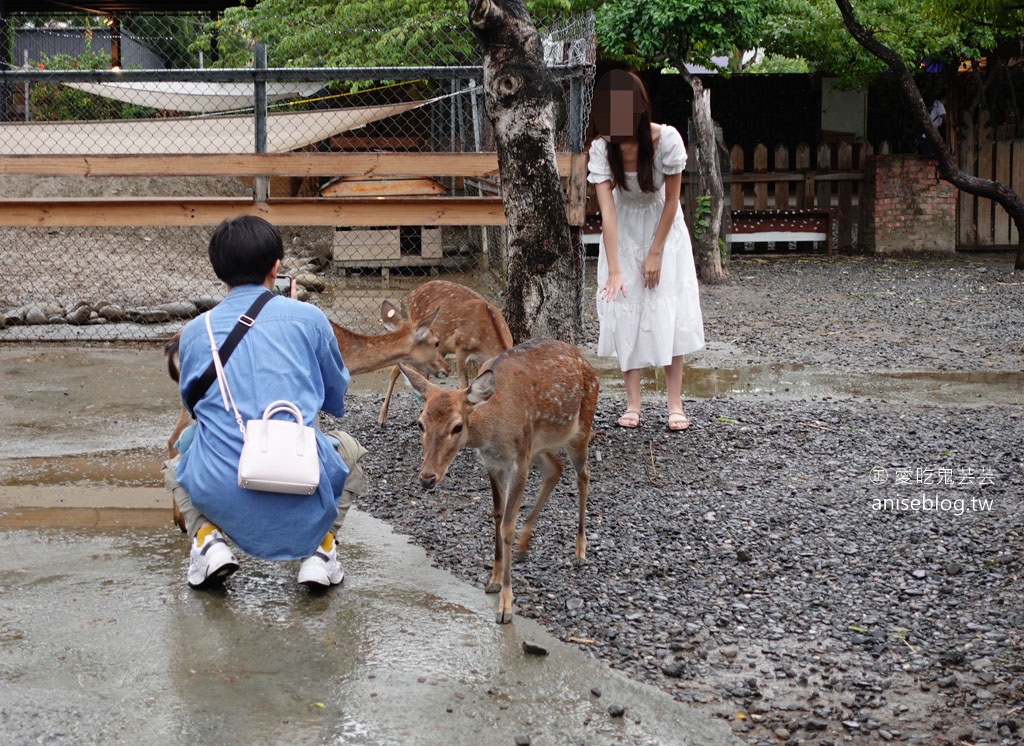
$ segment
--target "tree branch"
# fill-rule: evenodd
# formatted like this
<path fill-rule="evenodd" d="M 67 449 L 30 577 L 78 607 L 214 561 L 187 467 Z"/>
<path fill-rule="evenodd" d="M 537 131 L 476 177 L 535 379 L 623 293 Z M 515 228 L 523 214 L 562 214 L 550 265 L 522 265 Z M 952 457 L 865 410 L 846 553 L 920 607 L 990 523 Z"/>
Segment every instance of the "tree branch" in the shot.
<path fill-rule="evenodd" d="M 941 135 L 933 123 L 913 76 L 901 57 L 894 51 L 876 39 L 874 34 L 856 20 L 849 0 L 835 0 L 847 29 L 855 41 L 875 57 L 889 65 L 897 81 L 900 93 L 905 103 L 917 119 L 936 152 L 940 176 L 959 189 L 968 193 L 993 199 L 1001 205 L 1013 219 L 1018 231 L 1020 249 L 1015 269 L 1024 269 L 1024 200 L 1004 183 L 970 175 L 961 170 L 954 161 Z"/>

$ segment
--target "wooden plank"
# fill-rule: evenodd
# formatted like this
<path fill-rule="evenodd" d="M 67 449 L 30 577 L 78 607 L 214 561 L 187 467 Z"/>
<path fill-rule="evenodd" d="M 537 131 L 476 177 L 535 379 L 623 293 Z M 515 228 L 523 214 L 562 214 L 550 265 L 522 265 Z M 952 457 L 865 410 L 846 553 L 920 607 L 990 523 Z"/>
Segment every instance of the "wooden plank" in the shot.
<path fill-rule="evenodd" d="M 31 174 L 45 176 L 207 176 L 242 177 L 258 175 L 275 176 L 410 177 L 459 176 L 483 178 L 498 178 L 497 153 L 419 153 L 385 152 L 352 153 L 291 152 L 264 154 L 190 155 L 30 156 L 0 156 L 0 174 Z M 560 177 L 572 176 L 572 153 L 559 153 L 556 158 Z"/>
<path fill-rule="evenodd" d="M 958 190 L 958 239 L 957 246 L 970 248 L 976 245 L 977 235 L 975 213 L 976 200 L 974 196 L 964 190 Z M 973 120 L 967 120 L 962 123 L 959 149 L 959 166 L 966 173 L 970 175 L 977 175 L 976 164 L 976 126 Z"/>
<path fill-rule="evenodd" d="M 988 111 L 982 111 L 977 141 L 978 145 L 977 175 L 982 178 L 989 179 L 993 178 L 993 165 L 992 161 L 993 143 L 993 129 L 988 125 L 989 115 Z M 978 197 L 977 202 L 977 246 L 992 246 L 992 220 L 993 204 L 991 200 Z"/>
<path fill-rule="evenodd" d="M 838 183 L 837 198 L 837 211 L 838 245 L 840 249 L 847 249 L 852 247 L 853 230 L 852 231 L 853 218 L 852 182 L 844 180 Z M 837 156 L 837 167 L 840 171 L 853 169 L 853 146 L 848 142 L 841 142 L 839 146 Z"/>
<path fill-rule="evenodd" d="M 754 152 L 753 169 L 755 173 L 766 175 L 768 168 L 768 152 L 766 146 L 760 143 L 755 146 Z M 766 210 L 768 207 L 767 196 L 767 182 L 763 181 L 757 181 L 754 186 L 754 210 Z"/>
<path fill-rule="evenodd" d="M 587 156 L 581 153 L 572 155 L 570 173 L 566 187 L 567 199 L 567 218 L 570 226 L 579 227 L 584 225 L 586 221 L 587 173 Z"/>
<path fill-rule="evenodd" d="M 790 194 L 789 181 L 784 179 L 776 179 L 774 182 L 774 207 L 778 210 L 784 210 L 789 208 L 789 198 Z M 774 154 L 774 167 L 776 176 L 789 171 L 789 150 L 787 146 L 781 144 L 776 147 Z"/>
<path fill-rule="evenodd" d="M 433 179 L 427 178 L 391 178 L 361 179 L 346 177 L 327 184 L 320 189 L 320 195 L 324 197 L 394 196 L 435 195 L 443 195 L 447 193 L 447 188 Z"/>
<path fill-rule="evenodd" d="M 775 171 L 760 174 L 750 173 L 735 175 L 723 174 L 723 183 L 732 183 L 737 182 L 742 184 L 749 183 L 763 182 L 768 183 L 780 181 L 791 182 L 802 182 L 807 178 L 804 172 L 781 172 Z M 825 173 L 817 173 L 817 179 L 824 181 L 863 181 L 863 171 L 836 171 Z"/>
<path fill-rule="evenodd" d="M 744 173 L 744 154 L 742 148 L 735 144 L 730 150 L 730 172 L 729 176 L 730 190 L 730 210 L 739 210 L 744 208 L 744 197 L 743 188 L 741 184 Z"/>
<path fill-rule="evenodd" d="M 831 185 L 823 179 L 818 178 L 816 173 L 815 201 L 814 203 L 817 208 L 827 208 L 831 207 Z M 817 147 L 817 173 L 828 172 L 832 170 L 831 163 L 831 154 L 832 150 L 830 144 L 822 143 Z"/>
<path fill-rule="evenodd" d="M 995 180 L 1007 185 L 1011 183 L 1012 166 L 1011 157 L 1011 139 L 998 139 L 995 145 Z M 993 236 L 994 244 L 998 246 L 1010 245 L 1010 230 L 1011 220 L 1009 215 L 1001 205 L 994 203 L 994 232 Z"/>
<path fill-rule="evenodd" d="M 244 214 L 261 216 L 278 225 L 390 226 L 407 225 L 504 225 L 505 221 L 501 198 L 497 197 L 396 197 L 383 200 L 376 198 L 330 199 L 274 199 L 258 204 L 243 198 L 198 198 L 160 197 L 112 200 L 88 198 L 55 200 L 47 199 L 16 199 L 0 200 L 0 226 L 49 227 L 106 227 L 144 225 L 165 226 L 191 226 L 216 225 L 224 219 Z"/>
<path fill-rule="evenodd" d="M 1019 195 L 1024 194 L 1024 139 L 1017 139 L 1013 141 L 1013 166 L 1011 180 L 1011 188 Z M 1015 245 L 1019 243 L 1020 238 L 1016 224 L 1011 221 L 1011 226 L 1010 243 Z"/>
<path fill-rule="evenodd" d="M 795 158 L 795 168 L 798 173 L 797 175 L 802 177 L 804 184 L 803 188 L 797 190 L 796 197 L 796 205 L 798 209 L 813 206 L 814 173 L 810 169 L 810 149 L 808 145 L 801 143 L 797 147 Z"/>

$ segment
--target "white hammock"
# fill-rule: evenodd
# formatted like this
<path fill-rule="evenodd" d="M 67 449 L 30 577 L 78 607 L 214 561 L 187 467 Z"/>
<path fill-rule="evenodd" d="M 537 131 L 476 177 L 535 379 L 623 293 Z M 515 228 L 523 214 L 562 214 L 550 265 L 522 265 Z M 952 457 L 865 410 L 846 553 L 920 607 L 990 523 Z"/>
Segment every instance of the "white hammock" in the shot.
<path fill-rule="evenodd" d="M 252 83 L 180 82 L 153 81 L 149 82 L 117 82 L 101 83 L 79 82 L 63 84 L 81 91 L 131 104 L 176 112 L 208 113 L 253 108 L 254 104 L 254 91 Z M 266 83 L 267 100 L 271 102 L 310 96 L 322 87 L 322 83 Z"/>

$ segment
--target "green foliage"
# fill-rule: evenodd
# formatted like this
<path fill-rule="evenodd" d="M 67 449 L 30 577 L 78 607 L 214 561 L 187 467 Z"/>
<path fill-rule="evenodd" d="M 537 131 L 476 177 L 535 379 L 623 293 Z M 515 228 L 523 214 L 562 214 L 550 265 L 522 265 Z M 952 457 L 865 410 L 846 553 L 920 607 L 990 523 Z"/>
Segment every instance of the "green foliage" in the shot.
<path fill-rule="evenodd" d="M 711 207 L 711 195 L 704 194 L 696 196 L 696 203 L 691 223 L 693 227 L 693 232 L 694 238 L 699 240 L 710 225 Z"/>
<path fill-rule="evenodd" d="M 32 121 L 57 121 L 142 118 L 154 116 L 156 111 L 150 108 L 119 102 L 111 99 L 86 93 L 57 83 L 39 83 L 31 86 L 29 96 L 30 109 L 29 114 Z M 109 69 L 111 60 L 109 54 L 96 51 L 86 51 L 77 56 L 58 54 L 44 57 L 34 64 L 40 69 L 53 70 L 96 70 Z"/>
<path fill-rule="evenodd" d="M 737 47 L 741 49 L 756 46 L 763 0 L 607 0 L 596 10 L 596 27 L 600 47 L 608 56 L 639 67 L 670 62 L 677 65 L 684 62 L 712 67 L 711 57 Z"/>
<path fill-rule="evenodd" d="M 1020 38 L 1024 22 L 1024 8 L 999 0 L 856 0 L 854 10 L 858 21 L 873 32 L 878 40 L 898 53 L 912 70 L 926 61 L 939 61 L 954 65 L 963 60 L 975 59 L 996 47 L 1001 39 Z M 762 45 L 770 53 L 803 57 L 817 70 L 840 78 L 841 83 L 849 86 L 862 85 L 886 69 L 884 65 L 861 48 L 846 31 L 834 0 L 767 0 L 766 29 Z"/>
<path fill-rule="evenodd" d="M 793 73 L 800 74 L 809 72 L 809 67 L 807 61 L 801 57 L 793 58 L 777 55 L 766 55 L 763 59 L 747 67 L 745 72 L 752 74 L 774 74 Z"/>
<path fill-rule="evenodd" d="M 704 234 L 710 227 L 712 196 L 707 194 L 697 196 L 693 215 L 689 223 L 692 227 L 693 238 L 699 241 Z M 720 235 L 717 241 L 723 267 L 729 263 L 730 253 L 728 245 Z"/>
<path fill-rule="evenodd" d="M 241 5 L 227 8 L 219 25 L 219 66 L 239 67 L 251 64 L 251 45 L 255 40 L 267 46 L 269 67 L 348 67 L 465 65 L 477 63 L 479 57 L 466 15 L 466 0 L 343 0 L 332 3 L 312 3 L 305 0 L 262 0 L 250 8 Z M 593 6 L 596 0 L 533 0 L 526 5 L 535 21 Z M 208 35 L 197 41 L 196 47 L 210 51 Z"/>

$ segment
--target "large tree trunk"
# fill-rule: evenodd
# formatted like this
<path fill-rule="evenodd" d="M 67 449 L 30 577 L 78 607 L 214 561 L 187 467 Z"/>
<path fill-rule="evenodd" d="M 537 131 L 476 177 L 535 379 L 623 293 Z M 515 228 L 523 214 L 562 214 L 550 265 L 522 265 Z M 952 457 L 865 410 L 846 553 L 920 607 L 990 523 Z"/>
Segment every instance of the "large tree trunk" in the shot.
<path fill-rule="evenodd" d="M 573 252 L 564 199 L 555 156 L 555 135 L 566 114 L 562 91 L 545 66 L 540 39 L 522 0 L 468 0 L 468 18 L 483 51 L 485 109 L 494 129 L 507 228 L 508 271 L 505 315 L 516 344 L 532 337 L 547 336 L 575 344 L 582 338 L 581 297 L 582 258 Z"/>
<path fill-rule="evenodd" d="M 699 196 L 710 200 L 710 213 L 707 219 L 708 223 L 695 230 L 696 226 L 691 225 L 691 231 L 695 237 L 694 251 L 696 264 L 702 282 L 712 284 L 722 281 L 727 275 L 722 260 L 720 241 L 724 203 L 724 189 L 721 176 L 714 122 L 711 114 L 710 91 L 705 89 L 700 78 L 692 75 L 686 69 L 684 60 L 672 60 L 693 90 L 693 123 L 697 141 L 695 147 L 698 168 Z M 688 223 L 695 218 L 688 216 Z"/>
<path fill-rule="evenodd" d="M 932 122 L 928 110 L 913 76 L 900 56 L 876 39 L 872 33 L 856 21 L 849 0 L 835 0 L 847 29 L 853 38 L 872 55 L 889 65 L 896 78 L 901 97 L 916 118 L 935 150 L 940 176 L 960 190 L 996 201 L 1007 211 L 1018 230 L 1018 250 L 1014 270 L 1024 270 L 1024 200 L 1009 187 L 1001 182 L 976 177 L 963 172 L 954 161 L 941 135 Z"/>

